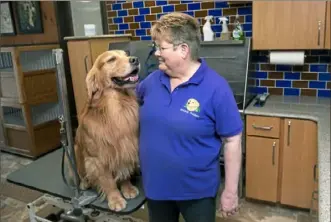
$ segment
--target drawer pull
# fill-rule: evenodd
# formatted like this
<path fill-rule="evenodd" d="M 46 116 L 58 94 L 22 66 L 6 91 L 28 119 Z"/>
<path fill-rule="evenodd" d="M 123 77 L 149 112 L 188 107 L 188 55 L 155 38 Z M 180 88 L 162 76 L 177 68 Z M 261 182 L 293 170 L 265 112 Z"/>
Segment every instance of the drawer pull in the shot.
<path fill-rule="evenodd" d="M 319 47 L 320 45 L 320 39 L 321 25 L 321 21 L 318 21 L 318 42 L 317 43 Z"/>
<path fill-rule="evenodd" d="M 257 126 L 254 124 L 252 124 L 253 128 L 257 129 L 266 130 L 270 130 L 274 127 L 270 126 Z"/>
<path fill-rule="evenodd" d="M 288 121 L 288 134 L 287 143 L 288 147 L 290 144 L 290 135 L 291 135 L 290 131 L 291 127 L 290 129 L 291 123 L 291 121 Z"/>
<path fill-rule="evenodd" d="M 88 56 L 85 56 L 84 59 L 85 71 L 87 75 L 88 73 L 88 67 L 87 62 Z"/>
<path fill-rule="evenodd" d="M 273 142 L 273 146 L 272 157 L 272 165 L 275 165 L 275 150 L 276 142 Z"/>

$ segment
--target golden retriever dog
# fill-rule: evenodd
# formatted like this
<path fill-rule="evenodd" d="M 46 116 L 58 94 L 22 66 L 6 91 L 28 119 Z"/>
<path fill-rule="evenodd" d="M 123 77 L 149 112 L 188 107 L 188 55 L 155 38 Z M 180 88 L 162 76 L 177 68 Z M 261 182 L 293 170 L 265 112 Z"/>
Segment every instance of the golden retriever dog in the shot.
<path fill-rule="evenodd" d="M 130 56 L 124 51 L 120 50 L 111 50 L 100 54 L 86 77 L 87 97 L 87 102 L 79 117 L 79 122 L 75 138 L 75 150 L 77 170 L 80 178 L 80 189 L 86 189 L 90 187 L 97 189 L 108 201 L 108 205 L 111 210 L 120 211 L 126 207 L 126 199 L 135 198 L 138 194 L 138 189 L 130 183 L 130 178 L 137 168 L 138 164 L 138 110 L 139 106 L 135 94 L 135 87 L 139 78 L 140 64 L 138 58 Z"/>

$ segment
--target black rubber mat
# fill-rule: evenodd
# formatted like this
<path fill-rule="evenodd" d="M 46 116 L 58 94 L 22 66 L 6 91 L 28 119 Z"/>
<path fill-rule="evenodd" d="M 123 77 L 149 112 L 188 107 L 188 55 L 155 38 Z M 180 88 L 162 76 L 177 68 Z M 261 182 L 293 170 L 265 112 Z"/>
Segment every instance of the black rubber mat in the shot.
<path fill-rule="evenodd" d="M 30 164 L 15 171 L 7 176 L 7 180 L 9 182 L 36 190 L 69 200 L 74 196 L 74 191 L 69 188 L 64 182 L 61 173 L 61 165 L 62 161 L 63 149 L 58 149 L 36 160 Z M 98 200 L 91 203 L 90 206 L 101 210 L 119 214 L 129 214 L 139 209 L 145 202 L 145 198 L 140 179 L 139 177 L 135 179 L 134 184 L 138 187 L 139 191 L 139 195 L 135 198 L 127 201 L 127 207 L 120 212 L 113 212 L 108 208 L 108 204 L 106 200 L 102 202 Z M 96 192 L 93 190 L 89 190 L 89 192 Z"/>

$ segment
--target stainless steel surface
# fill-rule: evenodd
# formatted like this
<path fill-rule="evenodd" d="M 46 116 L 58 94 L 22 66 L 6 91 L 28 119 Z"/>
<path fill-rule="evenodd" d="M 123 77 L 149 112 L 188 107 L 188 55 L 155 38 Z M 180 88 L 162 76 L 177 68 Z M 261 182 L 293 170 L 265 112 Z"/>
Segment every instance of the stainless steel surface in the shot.
<path fill-rule="evenodd" d="M 249 74 L 249 67 L 251 59 L 251 38 L 247 38 L 246 40 L 248 45 L 247 48 L 246 64 L 245 71 L 244 89 L 243 109 L 244 110 L 248 105 L 251 102 L 252 98 L 256 95 L 252 95 L 249 91 L 249 86 L 248 82 Z"/>
<path fill-rule="evenodd" d="M 76 161 L 74 149 L 74 144 L 73 133 L 70 115 L 69 103 L 68 98 L 67 85 L 65 77 L 64 65 L 63 60 L 63 49 L 53 49 L 53 56 L 56 66 L 57 82 L 60 105 L 61 114 L 63 114 L 58 117 L 63 120 L 65 124 L 66 132 L 66 138 L 68 145 L 67 147 L 63 147 L 71 160 L 74 169 L 76 169 Z M 79 199 L 79 181 L 77 175 L 74 178 L 75 187 L 74 188 L 75 196 L 73 199 L 74 205 L 77 204 L 75 200 Z"/>

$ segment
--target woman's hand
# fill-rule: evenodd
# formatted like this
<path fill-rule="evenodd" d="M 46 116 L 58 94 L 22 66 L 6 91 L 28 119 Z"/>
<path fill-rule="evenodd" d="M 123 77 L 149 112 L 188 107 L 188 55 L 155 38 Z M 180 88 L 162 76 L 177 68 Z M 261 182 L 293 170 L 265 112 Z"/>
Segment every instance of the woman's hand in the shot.
<path fill-rule="evenodd" d="M 238 211 L 238 195 L 237 193 L 233 193 L 225 189 L 222 193 L 221 195 L 220 202 L 220 208 L 221 216 L 224 217 L 235 215 Z"/>

